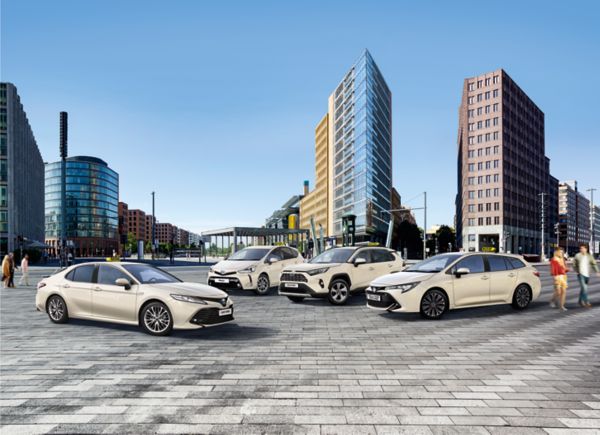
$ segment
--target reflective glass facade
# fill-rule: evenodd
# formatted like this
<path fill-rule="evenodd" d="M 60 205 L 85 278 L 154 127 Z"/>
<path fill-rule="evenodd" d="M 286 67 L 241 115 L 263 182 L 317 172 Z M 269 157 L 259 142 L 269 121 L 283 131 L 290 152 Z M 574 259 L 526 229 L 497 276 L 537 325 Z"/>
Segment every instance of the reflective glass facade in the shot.
<path fill-rule="evenodd" d="M 333 135 L 333 192 L 333 232 L 338 237 L 342 231 L 342 216 L 349 213 L 356 215 L 356 228 L 357 240 L 384 240 L 390 216 L 386 211 L 391 209 L 392 170 L 391 165 L 392 158 L 391 93 L 382 75 L 369 52 L 365 50 L 359 59 L 353 66 L 331 96 L 330 107 Z"/>
<path fill-rule="evenodd" d="M 66 217 L 67 239 L 72 240 L 79 255 L 109 255 L 118 242 L 118 195 L 119 183 L 118 174 L 114 171 L 103 161 L 93 157 L 82 156 L 68 158 L 66 164 L 66 189 L 67 211 Z M 47 164 L 45 171 L 45 227 L 47 240 L 59 239 L 61 228 L 61 161 Z"/>

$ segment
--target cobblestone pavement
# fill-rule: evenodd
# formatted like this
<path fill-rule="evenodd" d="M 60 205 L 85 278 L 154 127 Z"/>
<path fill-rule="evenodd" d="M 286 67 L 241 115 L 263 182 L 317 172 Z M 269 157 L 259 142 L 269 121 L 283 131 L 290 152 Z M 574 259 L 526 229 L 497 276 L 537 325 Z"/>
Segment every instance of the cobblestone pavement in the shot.
<path fill-rule="evenodd" d="M 176 332 L 170 337 L 153 338 L 132 327 L 74 320 L 64 325 L 51 324 L 45 313 L 34 311 L 34 288 L 0 290 L 1 314 L 1 421 L 3 434 L 40 433 L 298 433 L 423 434 L 514 433 L 525 434 L 600 433 L 600 278 L 593 278 L 590 301 L 597 306 L 591 310 L 576 307 L 576 278 L 570 277 L 569 311 L 563 314 L 547 306 L 551 291 L 550 278 L 543 268 L 544 295 L 527 310 L 519 313 L 508 306 L 453 311 L 440 321 L 424 321 L 417 315 L 380 314 L 364 307 L 364 295 L 355 296 L 347 307 L 332 307 L 323 299 L 296 304 L 274 294 L 264 297 L 235 291 L 236 323 L 193 332 Z M 178 267 L 172 271 L 183 279 L 205 281 L 206 268 Z M 32 281 L 37 282 L 42 272 L 37 271 Z"/>

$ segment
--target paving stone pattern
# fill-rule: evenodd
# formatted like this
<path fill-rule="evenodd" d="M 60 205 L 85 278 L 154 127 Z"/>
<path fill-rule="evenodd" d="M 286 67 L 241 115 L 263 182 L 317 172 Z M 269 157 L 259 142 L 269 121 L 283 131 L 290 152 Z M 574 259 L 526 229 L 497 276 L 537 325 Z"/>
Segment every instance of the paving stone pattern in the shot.
<path fill-rule="evenodd" d="M 568 312 L 562 313 L 548 306 L 552 284 L 545 267 L 541 269 L 544 288 L 542 298 L 522 313 L 507 306 L 450 311 L 442 321 L 424 321 L 417 315 L 380 314 L 364 307 L 364 295 L 356 295 L 348 306 L 334 308 L 322 299 L 295 304 L 275 293 L 261 298 L 250 293 L 234 292 L 236 323 L 192 332 L 175 332 L 171 337 L 150 337 L 134 327 L 76 320 L 57 326 L 34 308 L 35 287 L 0 290 L 1 385 L 0 408 L 1 434 L 48 433 L 193 433 L 426 434 L 600 434 L 600 278 L 593 277 L 590 291 L 592 310 L 576 306 L 577 290 L 575 277 L 570 277 Z M 206 267 L 179 267 L 171 270 L 185 280 L 206 281 Z M 34 270 L 32 285 L 47 271 Z"/>

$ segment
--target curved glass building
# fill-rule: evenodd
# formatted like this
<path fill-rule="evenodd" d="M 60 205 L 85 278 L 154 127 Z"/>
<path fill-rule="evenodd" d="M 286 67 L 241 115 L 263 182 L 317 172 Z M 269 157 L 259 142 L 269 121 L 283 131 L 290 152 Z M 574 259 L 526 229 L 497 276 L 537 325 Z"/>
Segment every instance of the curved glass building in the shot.
<path fill-rule="evenodd" d="M 87 156 L 67 157 L 66 168 L 66 214 L 67 242 L 75 256 L 111 256 L 113 251 L 118 251 L 118 203 L 119 181 L 118 174 L 101 159 Z M 45 225 L 46 243 L 52 246 L 55 254 L 61 235 L 61 161 L 46 164 L 45 173 Z"/>

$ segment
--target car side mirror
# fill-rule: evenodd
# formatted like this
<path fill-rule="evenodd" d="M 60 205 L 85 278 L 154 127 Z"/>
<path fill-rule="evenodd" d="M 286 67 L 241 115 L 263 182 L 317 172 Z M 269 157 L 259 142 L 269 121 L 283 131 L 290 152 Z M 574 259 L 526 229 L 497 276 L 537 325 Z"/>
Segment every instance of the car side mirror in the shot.
<path fill-rule="evenodd" d="M 354 264 L 356 268 L 357 267 L 362 264 L 366 264 L 367 262 L 365 258 L 357 258 L 354 260 Z"/>
<path fill-rule="evenodd" d="M 125 278 L 119 278 L 115 280 L 115 284 L 123 287 L 127 290 L 131 289 L 131 284 L 129 280 Z"/>
<path fill-rule="evenodd" d="M 279 258 L 275 257 L 270 257 L 272 258 L 269 258 L 268 262 L 270 263 L 268 264 L 272 264 L 275 263 L 279 261 Z"/>
<path fill-rule="evenodd" d="M 463 275 L 466 275 L 470 273 L 470 271 L 468 268 L 464 267 L 460 268 L 459 268 L 455 271 L 454 275 L 459 278 Z"/>

